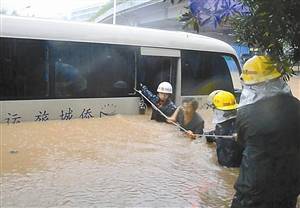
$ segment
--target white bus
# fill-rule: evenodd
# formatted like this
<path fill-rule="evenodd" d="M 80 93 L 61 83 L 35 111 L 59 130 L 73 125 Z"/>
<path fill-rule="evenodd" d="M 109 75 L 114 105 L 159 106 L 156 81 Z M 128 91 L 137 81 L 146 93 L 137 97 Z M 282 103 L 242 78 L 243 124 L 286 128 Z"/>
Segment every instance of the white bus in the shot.
<path fill-rule="evenodd" d="M 223 89 L 233 92 L 240 87 L 239 78 L 240 66 L 234 49 L 229 45 L 219 40 L 199 35 L 189 33 L 104 24 L 61 21 L 7 16 L 0 16 L 1 30 L 0 44 L 1 48 L 0 59 L 0 92 L 1 122 L 12 123 L 17 123 L 25 121 L 45 121 L 53 119 L 69 120 L 75 118 L 87 118 L 118 114 L 134 114 L 138 113 L 139 96 L 132 90 L 138 87 L 140 82 L 146 85 L 155 93 L 158 84 L 163 81 L 169 81 L 175 89 L 173 98 L 178 105 L 183 96 L 195 96 L 199 101 L 215 89 Z"/>

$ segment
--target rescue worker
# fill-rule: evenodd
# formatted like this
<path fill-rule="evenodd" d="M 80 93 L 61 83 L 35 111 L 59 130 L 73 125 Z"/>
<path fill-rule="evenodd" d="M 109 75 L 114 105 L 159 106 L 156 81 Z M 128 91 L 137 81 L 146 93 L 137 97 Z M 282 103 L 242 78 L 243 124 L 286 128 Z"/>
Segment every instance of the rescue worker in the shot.
<path fill-rule="evenodd" d="M 174 112 L 176 110 L 176 106 L 175 105 L 171 99 L 172 91 L 172 85 L 168 82 L 161 82 L 158 87 L 157 90 L 158 94 L 156 95 L 155 95 L 150 91 L 148 89 L 145 85 L 141 84 L 141 90 L 144 96 L 146 96 L 152 103 L 156 105 L 157 108 L 161 111 L 167 116 L 171 116 Z M 151 120 L 155 120 L 159 122 L 164 122 L 167 120 L 166 119 L 161 113 L 154 109 L 152 109 L 152 111 Z"/>
<path fill-rule="evenodd" d="M 237 141 L 244 146 L 243 156 L 240 168 L 240 172 L 237 180 L 235 184 L 236 193 L 232 202 L 232 208 L 237 208 L 241 207 L 246 208 L 252 207 L 259 208 L 295 208 L 300 190 L 300 102 L 292 95 L 289 87 L 282 77 L 276 66 L 268 56 L 254 56 L 244 64 L 241 76 L 243 87 L 238 110 L 236 123 L 237 127 Z"/>
<path fill-rule="evenodd" d="M 211 131 L 205 134 L 216 135 L 222 135 L 233 136 L 230 138 L 207 136 L 206 137 L 207 142 L 209 143 L 216 142 L 216 148 L 218 163 L 223 166 L 230 167 L 239 167 L 241 162 L 242 154 L 242 147 L 236 142 L 235 137 L 236 130 L 235 125 L 237 109 L 237 105 L 235 97 L 232 93 L 226 91 L 220 90 L 216 90 L 209 95 L 208 100 L 209 106 L 213 108 L 213 122 L 215 125 L 215 130 Z"/>
<path fill-rule="evenodd" d="M 185 98 L 182 102 L 182 107 L 178 107 L 171 117 L 169 117 L 167 121 L 170 122 L 178 122 L 178 124 L 182 127 L 187 130 L 187 135 L 192 139 L 196 139 L 196 134 L 203 134 L 204 122 L 202 118 L 196 111 L 198 108 L 199 104 L 197 100 L 193 98 Z"/>

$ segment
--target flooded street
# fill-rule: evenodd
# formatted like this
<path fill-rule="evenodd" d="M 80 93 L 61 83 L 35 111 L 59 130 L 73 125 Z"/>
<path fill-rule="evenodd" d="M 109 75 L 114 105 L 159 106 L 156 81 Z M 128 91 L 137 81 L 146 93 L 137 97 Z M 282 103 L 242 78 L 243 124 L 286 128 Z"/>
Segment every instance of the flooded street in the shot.
<path fill-rule="evenodd" d="M 192 140 L 186 137 L 174 126 L 149 120 L 149 111 L 147 115 L 130 116 L 120 115 L 95 119 L 81 119 L 66 121 L 26 122 L 14 125 L 1 124 L 1 207 L 51 207 L 55 206 L 88 207 L 92 206 L 97 207 L 197 207 L 214 208 L 229 207 L 234 193 L 233 185 L 238 174 L 238 169 L 220 167 L 216 160 L 215 146 L 206 144 L 203 138 Z M 206 129 L 211 129 L 211 111 L 201 110 L 201 114 L 206 123 Z M 299 98 L 299 78 L 297 77 L 290 81 L 294 95 Z"/>
<path fill-rule="evenodd" d="M 1 166 L 1 207 L 37 207 L 64 206 L 133 207 L 228 207 L 234 194 L 233 185 L 238 173 L 236 169 L 230 169 L 221 167 L 217 165 L 214 146 L 208 146 L 203 139 L 191 140 L 186 137 L 174 126 L 150 121 L 148 116 L 129 116 L 118 115 L 99 119 L 60 121 L 50 121 L 43 123 L 37 123 L 31 122 L 14 125 L 1 124 L 2 147 L 1 152 L 2 161 Z"/>

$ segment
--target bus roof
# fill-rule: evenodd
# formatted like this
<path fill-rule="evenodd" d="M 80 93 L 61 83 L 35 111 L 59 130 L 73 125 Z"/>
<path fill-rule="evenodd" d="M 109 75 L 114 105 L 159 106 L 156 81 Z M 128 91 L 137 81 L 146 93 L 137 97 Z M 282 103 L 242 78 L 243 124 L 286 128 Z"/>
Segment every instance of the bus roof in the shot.
<path fill-rule="evenodd" d="M 36 39 L 68 41 L 83 42 L 104 43 L 128 45 L 163 48 L 176 49 L 181 49 L 205 51 L 229 53 L 236 55 L 234 49 L 228 44 L 220 40 L 204 36 L 191 33 L 175 31 L 170 31 L 154 29 L 117 25 L 96 23 L 78 22 L 42 19 L 23 17 L 19 17 L 0 15 L 1 30 L 0 37 L 8 37 Z"/>

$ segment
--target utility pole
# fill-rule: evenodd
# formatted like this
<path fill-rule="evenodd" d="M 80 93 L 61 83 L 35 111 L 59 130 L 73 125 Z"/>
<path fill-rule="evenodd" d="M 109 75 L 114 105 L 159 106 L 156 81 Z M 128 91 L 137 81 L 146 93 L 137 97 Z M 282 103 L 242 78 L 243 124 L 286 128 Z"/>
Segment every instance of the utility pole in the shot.
<path fill-rule="evenodd" d="M 113 24 L 116 24 L 116 1 L 118 0 L 114 0 L 113 11 Z"/>

